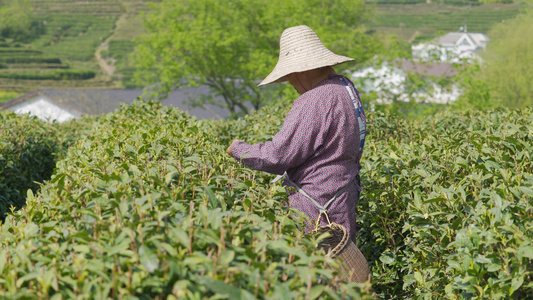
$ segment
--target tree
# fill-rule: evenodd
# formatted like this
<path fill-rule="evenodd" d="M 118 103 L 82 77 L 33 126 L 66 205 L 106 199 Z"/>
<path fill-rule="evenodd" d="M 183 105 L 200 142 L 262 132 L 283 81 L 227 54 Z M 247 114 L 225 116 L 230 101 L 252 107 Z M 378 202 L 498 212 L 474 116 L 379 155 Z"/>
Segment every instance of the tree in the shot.
<path fill-rule="evenodd" d="M 0 0 L 0 36 L 20 40 L 24 39 L 32 34 L 32 31 L 36 24 L 35 24 L 29 0 Z"/>
<path fill-rule="evenodd" d="M 206 101 L 226 107 L 233 113 L 239 111 L 248 112 L 244 103 L 249 101 L 256 109 L 269 100 L 276 89 L 257 89 L 258 81 L 266 76 L 274 67 L 278 58 L 280 35 L 285 28 L 298 25 L 305 24 L 313 28 L 328 48 L 337 53 L 355 58 L 360 62 L 372 57 L 380 46 L 373 35 L 365 34 L 361 24 L 371 16 L 363 0 L 333 0 L 329 1 L 309 0 L 273 0 L 268 2 L 256 0 L 236 0 L 230 1 L 208 0 L 181 1 L 165 0 L 152 6 L 153 10 L 144 16 L 146 32 L 137 42 L 134 60 L 139 68 L 136 74 L 138 80 L 146 84 L 158 83 L 160 93 L 168 92 L 175 86 L 205 84 L 209 86 L 213 95 L 220 95 L 224 99 L 223 103 L 215 103 L 212 97 L 195 100 L 195 104 L 203 105 Z"/>
<path fill-rule="evenodd" d="M 530 10 L 505 23 L 496 25 L 489 33 L 490 42 L 486 51 L 483 55 L 484 61 L 481 65 L 466 69 L 466 75 L 463 79 L 465 90 L 464 96 L 459 100 L 458 105 L 466 104 L 476 108 L 485 109 L 502 105 L 511 108 L 518 108 L 526 106 L 533 106 L 533 71 L 531 67 L 533 63 L 533 19 L 533 11 Z"/>

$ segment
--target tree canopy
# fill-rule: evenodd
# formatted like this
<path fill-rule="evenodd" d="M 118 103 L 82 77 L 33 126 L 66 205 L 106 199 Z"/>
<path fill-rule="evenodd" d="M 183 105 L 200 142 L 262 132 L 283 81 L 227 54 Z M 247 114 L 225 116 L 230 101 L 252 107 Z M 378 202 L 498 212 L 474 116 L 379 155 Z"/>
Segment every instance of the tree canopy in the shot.
<path fill-rule="evenodd" d="M 330 1 L 308 0 L 274 0 L 266 2 L 257 0 L 241 0 L 229 1 L 207 0 L 183 1 L 165 0 L 153 5 L 153 10 L 144 16 L 146 32 L 138 41 L 134 57 L 138 68 L 137 79 L 146 84 L 158 84 L 162 92 L 167 92 L 176 86 L 205 84 L 210 87 L 213 95 L 219 95 L 224 99 L 223 103 L 215 103 L 226 107 L 232 112 L 242 111 L 247 112 L 244 102 L 250 102 L 256 109 L 272 98 L 265 92 L 270 89 L 260 90 L 255 85 L 274 68 L 278 58 L 280 36 L 284 29 L 293 26 L 305 24 L 312 28 L 328 48 L 337 53 L 355 58 L 360 62 L 372 57 L 378 50 L 379 44 L 374 36 L 366 34 L 361 24 L 372 15 L 362 0 L 334 0 Z M 197 104 L 207 101 L 215 102 L 211 97 L 206 99 L 196 99 Z"/>
<path fill-rule="evenodd" d="M 35 28 L 34 18 L 32 12 L 29 0 L 0 0 L 0 36 L 10 38 L 19 39 L 17 40 L 23 39 L 31 35 Z"/>
<path fill-rule="evenodd" d="M 484 62 L 479 65 L 467 69 L 463 77 L 463 83 L 465 87 L 464 97 L 457 103 L 461 105 L 466 104 L 478 109 L 485 109 L 497 106 L 505 106 L 511 108 L 519 108 L 527 106 L 533 106 L 533 71 L 531 67 L 533 63 L 533 20 L 533 11 L 530 10 L 507 22 L 496 25 L 489 33 L 490 42 L 485 53 L 483 54 Z"/>

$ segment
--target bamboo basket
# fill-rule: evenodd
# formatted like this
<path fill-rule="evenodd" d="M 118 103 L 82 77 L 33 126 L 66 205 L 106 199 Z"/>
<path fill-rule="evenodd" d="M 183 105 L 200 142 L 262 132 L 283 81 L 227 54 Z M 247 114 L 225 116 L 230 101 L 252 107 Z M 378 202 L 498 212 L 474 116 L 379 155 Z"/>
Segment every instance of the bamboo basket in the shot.
<path fill-rule="evenodd" d="M 316 233 L 329 233 L 330 235 L 319 244 L 319 248 L 323 249 L 326 253 L 326 256 L 333 258 L 341 264 L 341 271 L 334 280 L 334 286 L 338 289 L 343 281 L 347 283 L 351 282 L 360 283 L 370 282 L 371 276 L 369 266 L 367 261 L 362 253 L 349 237 L 345 227 L 339 224 L 333 223 L 327 226 L 322 226 L 316 229 Z M 333 270 L 332 266 L 326 266 L 328 269 Z"/>

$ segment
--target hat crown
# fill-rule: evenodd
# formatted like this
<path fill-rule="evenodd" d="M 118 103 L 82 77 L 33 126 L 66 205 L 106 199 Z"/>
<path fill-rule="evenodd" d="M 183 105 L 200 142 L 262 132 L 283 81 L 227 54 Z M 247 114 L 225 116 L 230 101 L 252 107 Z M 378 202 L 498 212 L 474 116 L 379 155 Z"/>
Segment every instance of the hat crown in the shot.
<path fill-rule="evenodd" d="M 285 30 L 282 34 L 280 41 L 280 52 L 279 57 L 284 59 L 293 56 L 301 55 L 312 50 L 329 51 L 322 43 L 316 33 L 312 29 L 305 25 L 299 25 L 301 26 L 292 27 Z"/>
<path fill-rule="evenodd" d="M 335 54 L 324 46 L 317 35 L 312 29 L 305 25 L 301 25 L 285 29 L 280 38 L 280 47 L 279 58 L 275 68 L 259 85 L 260 86 L 272 83 L 286 81 L 286 76 L 291 73 L 300 72 L 316 69 L 327 66 L 333 66 L 345 62 L 355 60 L 351 58 Z"/>

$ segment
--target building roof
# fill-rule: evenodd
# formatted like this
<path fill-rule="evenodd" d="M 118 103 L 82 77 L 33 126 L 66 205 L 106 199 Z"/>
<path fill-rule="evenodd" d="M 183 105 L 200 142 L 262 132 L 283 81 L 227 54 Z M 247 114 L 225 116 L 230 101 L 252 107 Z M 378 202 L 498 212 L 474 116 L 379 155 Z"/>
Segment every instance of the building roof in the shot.
<path fill-rule="evenodd" d="M 475 46 L 480 47 L 485 47 L 486 42 L 489 40 L 487 36 L 485 34 L 479 33 L 452 32 L 450 32 L 438 38 L 438 44 L 445 46 L 452 46 L 456 45 L 459 40 L 465 36 L 475 43 Z"/>
<path fill-rule="evenodd" d="M 0 110 L 7 109 L 38 97 L 44 97 L 53 103 L 61 107 L 75 115 L 98 115 L 112 112 L 119 108 L 122 103 L 133 103 L 135 99 L 143 95 L 143 90 L 139 89 L 130 90 L 128 89 L 40 89 L 25 94 L 0 106 Z M 221 119 L 226 118 L 231 113 L 226 109 L 206 103 L 205 108 L 191 107 L 188 103 L 189 97 L 205 96 L 209 95 L 209 88 L 205 86 L 184 88 L 171 92 L 166 98 L 161 100 L 162 104 L 169 107 L 177 107 L 184 111 L 187 111 L 191 116 L 195 116 L 199 119 Z"/>
<path fill-rule="evenodd" d="M 400 68 L 404 71 L 411 72 L 415 72 L 422 75 L 429 76 L 443 76 L 450 77 L 455 76 L 457 72 L 452 63 L 442 62 L 415 63 L 411 61 L 407 60 L 402 60 Z"/>

